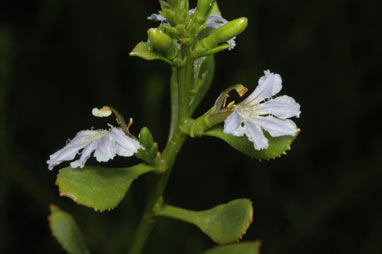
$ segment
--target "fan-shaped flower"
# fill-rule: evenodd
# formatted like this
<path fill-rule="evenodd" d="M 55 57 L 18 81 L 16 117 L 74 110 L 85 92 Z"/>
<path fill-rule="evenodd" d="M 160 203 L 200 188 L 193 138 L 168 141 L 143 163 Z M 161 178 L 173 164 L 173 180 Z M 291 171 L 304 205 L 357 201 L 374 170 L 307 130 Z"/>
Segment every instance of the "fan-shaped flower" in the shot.
<path fill-rule="evenodd" d="M 105 162 L 114 158 L 116 155 L 128 157 L 133 155 L 142 147 L 139 142 L 134 139 L 129 137 L 119 128 L 114 127 L 110 125 L 110 130 L 85 130 L 78 132 L 76 136 L 61 149 L 51 155 L 49 160 L 47 162 L 49 170 L 53 170 L 53 167 L 65 161 L 70 161 L 74 159 L 81 149 L 82 150 L 80 158 L 70 163 L 71 168 L 76 168 L 78 167 L 83 168 L 85 164 L 92 154 L 94 152 L 93 156 L 100 162 Z"/>
<path fill-rule="evenodd" d="M 279 93 L 282 87 L 282 80 L 279 74 L 275 74 L 267 70 L 259 80 L 258 85 L 252 94 L 240 103 L 235 106 L 233 112 L 226 118 L 224 126 L 224 133 L 230 134 L 236 136 L 241 136 L 246 135 L 253 144 L 256 150 L 268 149 L 268 140 L 262 131 L 266 130 L 272 137 L 285 136 L 293 136 L 297 134 L 298 129 L 295 123 L 287 118 L 295 117 L 299 117 L 300 113 L 300 105 L 291 97 L 285 95 L 274 98 L 271 97 Z"/>

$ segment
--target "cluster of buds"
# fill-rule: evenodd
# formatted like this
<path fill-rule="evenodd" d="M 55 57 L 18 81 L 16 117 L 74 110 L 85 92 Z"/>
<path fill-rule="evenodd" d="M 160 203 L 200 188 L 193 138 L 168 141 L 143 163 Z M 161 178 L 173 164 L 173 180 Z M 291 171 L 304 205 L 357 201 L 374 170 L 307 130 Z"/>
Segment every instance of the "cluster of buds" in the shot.
<path fill-rule="evenodd" d="M 184 48 L 188 48 L 188 52 L 194 59 L 204 56 L 214 54 L 226 49 L 232 49 L 235 45 L 235 37 L 246 29 L 248 22 L 247 18 L 244 17 L 233 20 L 229 22 L 223 18 L 214 0 L 198 0 L 196 9 L 188 9 L 188 1 L 161 1 L 161 6 L 162 10 L 157 14 L 152 14 L 148 19 L 161 22 L 160 26 L 156 28 L 150 28 L 148 31 L 148 42 L 152 50 L 164 57 L 171 60 L 177 57 L 182 58 L 180 53 Z M 182 13 L 185 15 L 178 15 Z"/>

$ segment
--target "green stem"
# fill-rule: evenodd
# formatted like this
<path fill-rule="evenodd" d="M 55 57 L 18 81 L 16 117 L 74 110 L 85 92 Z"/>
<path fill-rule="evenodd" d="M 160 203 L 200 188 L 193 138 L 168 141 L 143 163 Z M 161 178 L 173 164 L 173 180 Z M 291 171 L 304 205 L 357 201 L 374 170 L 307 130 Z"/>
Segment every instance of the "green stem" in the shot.
<path fill-rule="evenodd" d="M 130 248 L 128 254 L 141 254 L 147 239 L 154 225 L 153 211 L 155 207 L 161 200 L 164 191 L 167 185 L 176 157 L 182 146 L 187 136 L 187 135 L 182 132 L 180 128 L 184 121 L 189 118 L 189 92 L 190 84 L 192 81 L 192 74 L 193 60 L 188 60 L 185 65 L 181 67 L 173 68 L 173 74 L 177 77 L 172 76 L 171 93 L 172 102 L 170 132 L 169 138 L 160 160 L 160 169 L 163 173 L 158 177 L 145 208 L 140 224 L 139 224 Z M 178 116 L 175 116 L 175 112 L 177 112 Z M 176 91 L 178 92 L 178 96 L 176 96 Z"/>
<path fill-rule="evenodd" d="M 197 226 L 198 222 L 197 219 L 201 217 L 199 215 L 202 213 L 198 211 L 192 211 L 173 206 L 169 205 L 163 205 L 161 209 L 157 211 L 155 211 L 155 216 L 160 216 L 172 218 L 187 222 L 191 224 L 196 224 Z"/>
<path fill-rule="evenodd" d="M 171 106 L 171 120 L 168 141 L 172 138 L 173 135 L 178 122 L 179 106 L 179 102 L 178 95 L 179 97 L 178 90 L 179 90 L 178 81 L 177 69 L 176 67 L 172 67 L 172 73 L 170 82 L 170 86 Z"/>
<path fill-rule="evenodd" d="M 190 92 L 193 79 L 192 80 L 193 70 L 193 59 L 190 58 L 186 60 L 185 65 L 181 67 L 177 67 L 178 78 L 178 82 L 179 106 L 179 121 L 180 125 L 183 125 L 185 120 L 189 118 L 189 114 Z"/>

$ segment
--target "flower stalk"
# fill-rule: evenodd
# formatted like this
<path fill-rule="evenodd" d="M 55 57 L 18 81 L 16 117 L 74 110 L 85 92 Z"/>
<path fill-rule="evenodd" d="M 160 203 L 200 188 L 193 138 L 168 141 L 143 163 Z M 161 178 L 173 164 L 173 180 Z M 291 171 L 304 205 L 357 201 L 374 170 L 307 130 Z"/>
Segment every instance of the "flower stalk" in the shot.
<path fill-rule="evenodd" d="M 184 66 L 180 67 L 172 68 L 173 74 L 171 89 L 171 96 L 172 100 L 171 104 L 172 112 L 172 116 L 170 126 L 175 126 L 173 132 L 170 128 L 169 138 L 160 160 L 160 172 L 164 172 L 157 177 L 156 183 L 150 194 L 150 196 L 145 208 L 141 221 L 137 229 L 131 246 L 128 253 L 131 254 L 137 254 L 142 253 L 145 243 L 154 225 L 154 209 L 161 200 L 164 191 L 167 185 L 174 164 L 178 154 L 188 135 L 181 131 L 181 127 L 189 117 L 189 91 L 192 75 L 193 60 L 188 60 Z M 177 113 L 179 114 L 177 116 L 173 115 Z"/>

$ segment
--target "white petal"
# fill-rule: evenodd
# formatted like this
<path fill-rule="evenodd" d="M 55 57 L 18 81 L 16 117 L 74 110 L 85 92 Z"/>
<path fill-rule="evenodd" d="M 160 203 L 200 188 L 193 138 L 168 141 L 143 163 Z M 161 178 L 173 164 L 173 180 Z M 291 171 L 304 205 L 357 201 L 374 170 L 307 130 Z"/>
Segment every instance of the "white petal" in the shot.
<path fill-rule="evenodd" d="M 260 104 L 256 105 L 256 114 L 261 115 L 266 115 L 270 114 L 279 117 L 277 118 L 286 119 L 292 117 L 299 117 L 300 113 L 300 105 L 291 97 L 285 95 L 270 100 Z"/>
<path fill-rule="evenodd" d="M 138 151 L 142 147 L 139 142 L 129 137 L 121 130 L 117 128 L 112 128 L 111 130 L 111 134 L 114 140 L 115 144 L 115 150 L 118 155 L 127 157 L 131 156 Z"/>
<path fill-rule="evenodd" d="M 163 22 L 167 22 L 167 19 L 160 14 L 154 14 L 156 13 L 152 14 L 148 17 L 147 18 L 148 20 L 157 21 Z"/>
<path fill-rule="evenodd" d="M 75 137 L 64 147 L 55 153 L 51 155 L 49 160 L 47 161 L 48 167 L 52 171 L 53 167 L 65 161 L 69 161 L 75 158 L 79 151 L 92 142 L 106 135 L 107 131 L 103 130 L 96 131 L 90 130 L 85 130 L 77 133 Z"/>
<path fill-rule="evenodd" d="M 272 116 L 263 117 L 259 116 L 252 120 L 252 123 L 261 127 L 265 130 L 269 132 L 269 133 L 272 137 L 285 136 L 294 136 L 297 132 L 297 127 L 293 121 L 288 119 L 284 120 L 278 119 Z"/>
<path fill-rule="evenodd" d="M 94 157 L 95 157 L 97 161 L 101 162 L 105 162 L 109 160 L 114 158 L 115 154 L 115 151 L 113 142 L 113 138 L 108 133 L 103 139 L 98 142 L 97 147 L 94 153 Z"/>
<path fill-rule="evenodd" d="M 74 161 L 70 163 L 70 165 L 72 168 L 76 168 L 78 167 L 83 168 L 85 164 L 91 155 L 91 154 L 97 147 L 97 143 L 92 143 L 88 145 L 82 150 L 81 156 L 79 160 Z"/>
<path fill-rule="evenodd" d="M 52 154 L 47 162 L 49 170 L 52 170 L 54 166 L 55 166 L 65 161 L 68 161 L 74 159 L 77 154 L 82 148 L 82 147 L 78 145 L 76 146 L 70 145 L 72 146 L 66 146 L 53 154 Z"/>
<path fill-rule="evenodd" d="M 268 141 L 266 137 L 264 135 L 262 130 L 257 126 L 249 122 L 245 122 L 245 133 L 250 141 L 253 142 L 254 146 L 255 149 L 258 150 L 267 149 L 268 147 Z"/>
<path fill-rule="evenodd" d="M 282 86 L 282 80 L 279 74 L 274 74 L 267 70 L 268 71 L 264 71 L 265 75 L 265 76 L 260 77 L 258 84 L 258 85 L 252 94 L 248 97 L 241 103 L 245 104 L 248 104 L 255 105 L 266 99 L 267 99 L 275 95 L 281 90 Z"/>
<path fill-rule="evenodd" d="M 233 134 L 233 132 L 239 128 L 241 124 L 241 118 L 239 114 L 238 114 L 236 110 L 235 110 L 225 119 L 224 124 L 224 133 L 229 134 Z"/>
<path fill-rule="evenodd" d="M 216 31 L 216 29 L 229 22 L 226 19 L 221 16 L 216 14 L 211 14 L 208 19 L 206 24 L 206 28 L 210 27 L 215 29 Z"/>

